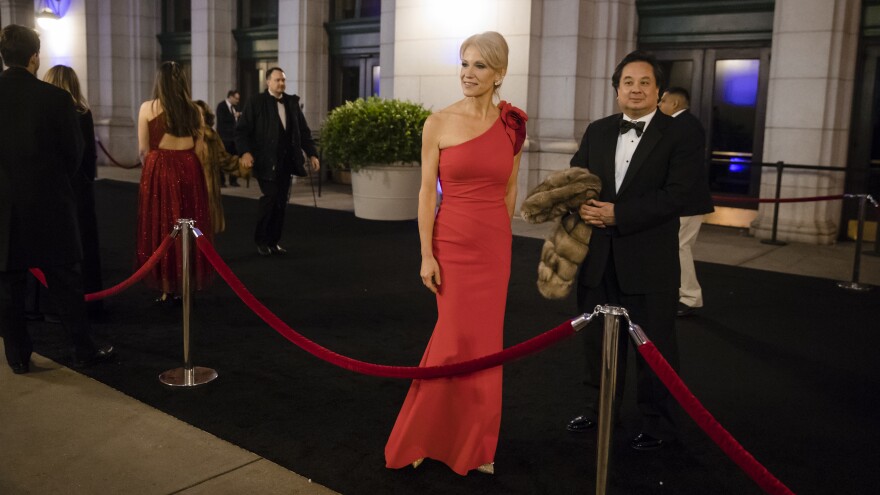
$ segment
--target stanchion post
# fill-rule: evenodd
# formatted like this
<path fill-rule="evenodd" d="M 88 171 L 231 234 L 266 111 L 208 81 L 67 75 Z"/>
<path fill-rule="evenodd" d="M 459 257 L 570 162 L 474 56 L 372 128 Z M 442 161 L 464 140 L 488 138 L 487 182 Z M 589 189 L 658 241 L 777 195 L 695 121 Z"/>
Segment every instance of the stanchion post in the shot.
<path fill-rule="evenodd" d="M 614 418 L 614 403 L 617 385 L 618 352 L 619 336 L 619 317 L 627 312 L 622 308 L 611 306 L 602 306 L 598 309 L 604 316 L 604 326 L 602 356 L 601 383 L 600 387 L 597 435 L 597 456 L 596 495 L 602 495 L 606 493 L 612 433 Z"/>
<path fill-rule="evenodd" d="M 191 255 L 190 234 L 195 235 L 194 221 L 190 219 L 178 219 L 178 224 L 183 232 L 181 238 L 182 264 L 182 290 L 183 306 L 182 310 L 183 322 L 183 353 L 184 367 L 165 371 L 159 375 L 159 379 L 163 384 L 173 387 L 192 387 L 204 384 L 216 379 L 218 375 L 216 371 L 210 368 L 194 367 L 192 361 L 190 331 L 192 301 L 191 278 Z"/>
<path fill-rule="evenodd" d="M 856 241 L 852 279 L 850 282 L 838 282 L 838 287 L 849 290 L 856 291 L 866 291 L 871 289 L 871 285 L 859 284 L 860 270 L 860 265 L 862 245 L 862 240 L 864 229 L 864 225 L 868 195 L 864 194 L 856 195 L 859 199 L 858 219 Z"/>
<path fill-rule="evenodd" d="M 876 215 L 877 221 L 875 227 L 875 233 L 873 250 L 864 252 L 867 254 L 873 256 L 880 256 L 880 214 Z M 869 196 L 876 209 L 877 205 L 876 200 Z"/>
<path fill-rule="evenodd" d="M 761 240 L 761 243 L 772 245 L 781 246 L 785 246 L 787 242 L 779 241 L 777 239 L 778 224 L 781 192 L 781 187 L 784 164 L 782 161 L 777 161 L 776 164 L 777 173 L 775 195 L 774 211 L 771 235 L 770 239 Z"/>

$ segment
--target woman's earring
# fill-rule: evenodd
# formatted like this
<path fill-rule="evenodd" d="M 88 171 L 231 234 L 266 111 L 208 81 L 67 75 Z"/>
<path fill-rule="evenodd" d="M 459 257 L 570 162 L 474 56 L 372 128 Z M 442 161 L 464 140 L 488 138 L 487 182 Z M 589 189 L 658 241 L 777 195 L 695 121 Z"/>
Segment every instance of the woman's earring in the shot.
<path fill-rule="evenodd" d="M 497 88 L 498 85 L 499 87 L 501 83 L 501 80 L 496 80 L 494 84 Z"/>

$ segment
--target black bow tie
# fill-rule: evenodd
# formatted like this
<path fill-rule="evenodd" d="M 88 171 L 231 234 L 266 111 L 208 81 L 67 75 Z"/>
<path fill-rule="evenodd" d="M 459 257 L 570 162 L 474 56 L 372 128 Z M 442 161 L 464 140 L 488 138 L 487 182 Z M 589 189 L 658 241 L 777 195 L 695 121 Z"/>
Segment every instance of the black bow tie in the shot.
<path fill-rule="evenodd" d="M 284 101 L 284 97 L 272 97 L 279 103 L 283 103 Z"/>
<path fill-rule="evenodd" d="M 644 130 L 646 123 L 643 121 L 634 122 L 623 119 L 622 118 L 619 124 L 619 128 L 620 134 L 624 134 L 631 129 L 635 129 L 637 136 L 640 137 Z"/>

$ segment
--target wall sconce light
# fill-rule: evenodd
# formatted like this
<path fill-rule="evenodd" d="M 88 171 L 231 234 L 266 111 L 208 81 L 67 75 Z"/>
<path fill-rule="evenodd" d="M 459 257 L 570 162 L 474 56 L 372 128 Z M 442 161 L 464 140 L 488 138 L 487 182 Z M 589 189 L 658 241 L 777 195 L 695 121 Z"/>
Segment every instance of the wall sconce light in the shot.
<path fill-rule="evenodd" d="M 37 22 L 42 28 L 47 29 L 51 27 L 54 23 L 56 21 L 62 18 L 65 12 L 67 4 L 69 4 L 69 0 L 40 0 L 35 16 Z"/>

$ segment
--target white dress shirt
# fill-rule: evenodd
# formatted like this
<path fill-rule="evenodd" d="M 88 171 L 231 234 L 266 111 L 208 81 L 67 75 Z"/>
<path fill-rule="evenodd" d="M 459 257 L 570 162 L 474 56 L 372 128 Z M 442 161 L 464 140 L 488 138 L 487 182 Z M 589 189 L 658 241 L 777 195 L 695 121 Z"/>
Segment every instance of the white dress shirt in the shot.
<path fill-rule="evenodd" d="M 623 134 L 619 134 L 617 144 L 615 156 L 615 191 L 618 192 L 626 174 L 632 157 L 642 137 L 637 135 L 635 129 L 631 129 Z M 657 110 L 655 109 L 653 112 L 638 119 L 632 120 L 624 114 L 622 119 L 633 122 L 645 122 L 645 127 L 642 134 L 646 131 L 651 121 Z"/>
<path fill-rule="evenodd" d="M 286 109 L 281 101 L 277 101 L 277 105 L 279 117 L 281 121 L 282 126 L 286 131 Z M 269 94 L 277 99 L 282 97 L 282 94 L 275 94 L 270 91 Z"/>

